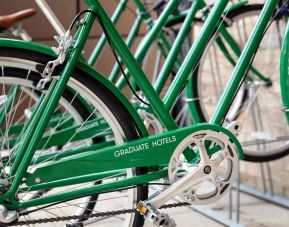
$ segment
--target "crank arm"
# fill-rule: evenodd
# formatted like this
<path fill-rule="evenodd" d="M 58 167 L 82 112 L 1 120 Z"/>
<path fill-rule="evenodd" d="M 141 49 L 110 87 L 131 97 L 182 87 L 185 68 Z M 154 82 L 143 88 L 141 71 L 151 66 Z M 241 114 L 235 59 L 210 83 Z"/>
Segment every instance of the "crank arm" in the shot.
<path fill-rule="evenodd" d="M 153 207 L 157 209 L 158 208 L 165 203 L 176 196 L 180 195 L 190 187 L 190 185 L 197 183 L 201 181 L 205 178 L 209 178 L 211 174 L 206 174 L 205 171 L 206 165 L 201 165 L 194 170 L 190 172 L 185 176 L 178 181 L 163 192 L 158 195 L 157 196 L 146 201 L 144 203 L 149 204 Z"/>

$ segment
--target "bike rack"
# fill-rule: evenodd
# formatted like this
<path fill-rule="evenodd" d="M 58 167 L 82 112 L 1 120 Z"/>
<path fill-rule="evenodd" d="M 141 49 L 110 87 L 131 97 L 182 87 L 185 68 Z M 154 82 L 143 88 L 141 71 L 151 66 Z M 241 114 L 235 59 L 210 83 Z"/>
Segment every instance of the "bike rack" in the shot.
<path fill-rule="evenodd" d="M 289 199 L 287 199 L 283 197 L 275 195 L 274 188 L 274 186 L 272 178 L 272 173 L 270 163 L 260 163 L 261 175 L 263 190 L 263 191 L 259 190 L 243 184 L 240 184 L 240 192 L 244 193 L 262 200 L 273 204 L 284 208 L 289 209 Z"/>

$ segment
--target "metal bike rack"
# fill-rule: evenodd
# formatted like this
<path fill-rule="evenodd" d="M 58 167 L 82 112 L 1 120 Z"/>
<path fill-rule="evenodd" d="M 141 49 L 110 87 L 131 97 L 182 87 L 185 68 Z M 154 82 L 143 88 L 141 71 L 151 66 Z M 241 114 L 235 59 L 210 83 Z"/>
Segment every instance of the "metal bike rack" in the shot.
<path fill-rule="evenodd" d="M 270 163 L 260 163 L 261 175 L 263 189 L 262 191 L 243 184 L 240 184 L 240 190 L 241 192 L 254 197 L 273 204 L 284 208 L 289 209 L 289 199 L 287 199 L 277 195 L 275 195 L 274 186 L 272 178 L 272 173 Z"/>
<path fill-rule="evenodd" d="M 223 215 L 225 214 L 220 214 L 219 212 L 205 206 L 194 206 L 192 205 L 187 207 L 189 208 L 193 211 L 198 213 L 204 216 L 217 223 L 221 224 L 225 226 L 234 227 L 241 227 L 245 226 L 241 224 L 239 222 L 239 205 L 236 206 L 237 210 L 236 215 L 234 218 L 233 211 L 234 213 L 233 204 L 233 194 L 232 189 L 231 189 L 228 196 L 229 196 L 229 205 L 228 216 Z M 237 198 L 236 204 L 237 202 L 237 205 L 240 201 L 240 193 L 237 193 L 236 199 Z M 179 199 L 174 199 L 178 202 L 182 201 Z"/>

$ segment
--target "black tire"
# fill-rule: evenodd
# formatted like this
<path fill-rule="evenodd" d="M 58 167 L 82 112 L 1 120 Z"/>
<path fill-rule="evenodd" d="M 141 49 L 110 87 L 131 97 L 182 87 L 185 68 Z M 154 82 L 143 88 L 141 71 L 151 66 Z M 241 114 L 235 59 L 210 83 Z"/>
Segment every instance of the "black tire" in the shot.
<path fill-rule="evenodd" d="M 117 97 L 108 90 L 99 82 L 80 70 L 75 70 L 71 78 L 84 86 L 91 93 L 101 101 L 112 114 L 125 136 L 125 140 L 133 140 L 139 138 L 140 134 L 137 130 L 133 120 L 130 116 L 130 114 L 123 105 L 119 102 Z M 44 64 L 53 59 L 52 57 L 31 51 L 23 50 L 12 48 L 0 47 L 1 59 L 7 57 L 11 59 L 20 60 L 26 60 L 39 64 Z M 13 78 L 23 79 L 27 77 L 27 71 L 23 70 L 18 67 L 9 66 L 4 67 L 2 76 L 9 77 L 11 74 Z M 145 200 L 148 195 L 148 188 L 144 186 L 136 188 L 136 201 Z M 74 108 L 77 108 L 79 113 L 84 119 L 90 116 L 88 112 L 84 109 L 80 102 L 79 103 L 76 98 L 73 102 Z M 133 222 L 131 226 L 137 227 L 143 225 L 144 221 L 143 217 L 136 213 L 133 218 Z M 41 76 L 38 72 L 31 70 L 28 80 L 34 82 L 32 83 L 37 84 L 41 78 Z M 68 88 L 63 95 L 67 101 L 71 101 L 72 95 Z M 137 175 L 146 173 L 146 168 L 136 168 L 133 173 Z M 98 197 L 98 195 L 92 195 L 92 201 L 95 201 Z M 94 207 L 95 202 L 89 203 L 89 209 Z M 84 213 L 91 213 L 90 210 Z M 4 61 L 0 59 L 0 63 Z"/>

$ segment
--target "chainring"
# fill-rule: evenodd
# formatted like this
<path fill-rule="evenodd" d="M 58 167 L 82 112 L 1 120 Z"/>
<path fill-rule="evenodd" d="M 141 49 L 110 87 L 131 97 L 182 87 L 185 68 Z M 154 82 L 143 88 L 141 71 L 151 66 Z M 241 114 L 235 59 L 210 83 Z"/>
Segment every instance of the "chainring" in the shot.
<path fill-rule="evenodd" d="M 204 205 L 213 203 L 223 197 L 228 191 L 236 180 L 238 171 L 238 166 L 239 162 L 237 148 L 228 135 L 224 134 L 224 133 L 211 130 L 200 130 L 188 136 L 178 145 L 171 158 L 169 163 L 168 170 L 169 179 L 171 184 L 174 184 L 189 173 L 195 175 L 193 179 L 187 182 L 187 189 L 179 195 L 184 201 L 194 205 Z M 199 157 L 197 161 L 187 161 L 190 152 L 196 153 Z"/>

